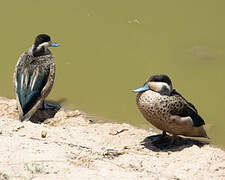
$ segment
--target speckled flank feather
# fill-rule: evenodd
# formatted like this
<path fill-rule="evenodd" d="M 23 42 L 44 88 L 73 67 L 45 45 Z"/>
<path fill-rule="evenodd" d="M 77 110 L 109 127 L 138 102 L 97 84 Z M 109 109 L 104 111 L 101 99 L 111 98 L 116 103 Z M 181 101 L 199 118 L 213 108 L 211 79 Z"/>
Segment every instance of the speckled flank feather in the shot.
<path fill-rule="evenodd" d="M 191 107 L 187 101 L 181 96 L 178 93 L 170 96 L 160 94 L 151 90 L 142 92 L 138 93 L 136 99 L 137 105 L 139 109 L 145 118 L 152 124 L 156 127 L 162 130 L 170 133 L 176 135 L 194 136 L 201 137 L 207 137 L 206 133 L 202 126 L 205 123 L 197 113 L 196 109 Z"/>
<path fill-rule="evenodd" d="M 35 113 L 40 106 L 44 99 L 50 91 L 53 85 L 55 74 L 55 65 L 53 57 L 49 50 L 47 55 L 40 56 L 36 57 L 32 56 L 31 49 L 23 53 L 20 57 L 16 66 L 14 77 L 14 82 L 17 100 L 19 112 L 19 116 L 21 121 L 25 120 L 29 120 L 31 116 Z"/>

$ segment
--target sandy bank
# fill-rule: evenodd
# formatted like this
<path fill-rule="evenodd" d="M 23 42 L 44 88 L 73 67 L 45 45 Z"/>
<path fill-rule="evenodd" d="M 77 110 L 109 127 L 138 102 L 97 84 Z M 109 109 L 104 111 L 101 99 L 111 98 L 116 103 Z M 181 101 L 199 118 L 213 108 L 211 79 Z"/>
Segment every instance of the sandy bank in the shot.
<path fill-rule="evenodd" d="M 172 148 L 168 150 L 161 150 L 153 146 L 147 142 L 146 137 L 154 133 L 125 124 L 107 123 L 96 123 L 91 120 L 83 113 L 77 110 L 73 111 L 61 109 L 54 117 L 40 124 L 28 122 L 21 123 L 17 119 L 17 113 L 15 100 L 0 98 L 0 165 L 0 179 L 52 179 L 92 179 L 97 180 L 105 179 L 109 180 L 156 179 L 162 180 L 167 179 L 181 180 L 218 179 L 225 179 L 225 152 L 217 148 L 206 145 L 202 146 L 201 142 L 181 139 L 184 144 Z"/>

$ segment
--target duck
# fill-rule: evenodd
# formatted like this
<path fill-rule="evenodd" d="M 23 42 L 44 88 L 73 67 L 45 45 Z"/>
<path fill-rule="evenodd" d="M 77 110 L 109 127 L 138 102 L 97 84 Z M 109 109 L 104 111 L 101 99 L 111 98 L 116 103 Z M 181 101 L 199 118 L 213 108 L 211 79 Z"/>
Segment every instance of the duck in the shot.
<path fill-rule="evenodd" d="M 136 103 L 140 112 L 141 112 L 145 119 L 158 129 L 162 130 L 162 134 L 153 138 L 154 142 L 160 143 L 163 138 L 167 136 L 166 132 L 172 134 L 172 138 L 170 144 L 174 144 L 176 135 L 180 135 L 192 137 L 200 137 L 209 138 L 203 126 L 205 123 L 201 116 L 199 115 L 197 110 L 193 104 L 189 102 L 178 92 L 173 87 L 171 79 L 167 75 L 163 74 L 157 74 L 151 76 L 142 86 L 133 90 L 133 92 L 137 93 L 136 98 Z"/>
<path fill-rule="evenodd" d="M 58 47 L 59 45 L 57 42 L 52 42 L 50 36 L 46 34 L 39 34 L 35 39 L 32 47 L 25 51 L 19 58 L 16 65 L 13 76 L 14 86 L 16 96 L 17 106 L 19 114 L 19 119 L 21 122 L 30 120 L 30 119 L 38 109 L 44 110 L 50 108 L 45 105 L 44 101 L 50 92 L 53 86 L 55 77 L 55 62 L 52 54 L 48 48 L 51 47 Z"/>

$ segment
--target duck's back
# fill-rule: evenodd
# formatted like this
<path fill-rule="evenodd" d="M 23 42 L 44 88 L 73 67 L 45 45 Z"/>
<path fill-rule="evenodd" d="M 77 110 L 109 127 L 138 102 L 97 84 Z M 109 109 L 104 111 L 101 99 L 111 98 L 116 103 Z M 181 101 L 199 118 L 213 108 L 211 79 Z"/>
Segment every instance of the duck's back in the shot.
<path fill-rule="evenodd" d="M 40 68 L 47 72 L 48 73 L 49 73 L 50 67 L 50 65 L 54 63 L 54 60 L 52 54 L 49 54 L 41 56 L 35 57 L 31 55 L 30 50 L 24 52 L 20 57 L 18 61 L 16 66 L 17 68 L 17 74 L 25 69 L 30 71 L 31 72 L 35 71 L 36 68 Z"/>

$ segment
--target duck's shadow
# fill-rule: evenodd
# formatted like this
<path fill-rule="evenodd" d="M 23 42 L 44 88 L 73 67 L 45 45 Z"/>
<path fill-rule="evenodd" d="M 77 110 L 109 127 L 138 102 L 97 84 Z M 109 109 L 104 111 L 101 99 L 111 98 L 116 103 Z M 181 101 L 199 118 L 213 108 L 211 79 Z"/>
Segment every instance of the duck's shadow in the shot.
<path fill-rule="evenodd" d="M 55 101 L 45 101 L 45 106 L 49 107 L 50 108 L 43 109 L 39 109 L 30 119 L 31 122 L 36 123 L 41 123 L 45 121 L 47 119 L 53 118 L 57 112 L 61 109 L 61 105 L 60 104 L 66 100 L 64 99 L 58 101 L 57 102 Z"/>
<path fill-rule="evenodd" d="M 152 140 L 151 136 L 147 137 L 140 143 L 144 146 L 144 147 L 150 150 L 157 152 L 163 151 L 165 152 L 170 151 L 174 152 L 184 150 L 182 149 L 188 148 L 194 145 L 197 145 L 198 147 L 202 147 L 207 144 L 210 144 L 207 142 L 198 140 L 189 138 L 179 137 L 181 136 L 176 136 L 174 144 L 167 146 L 158 143 L 154 143 Z M 167 140 L 170 141 L 172 137 L 172 136 L 167 135 Z"/>

